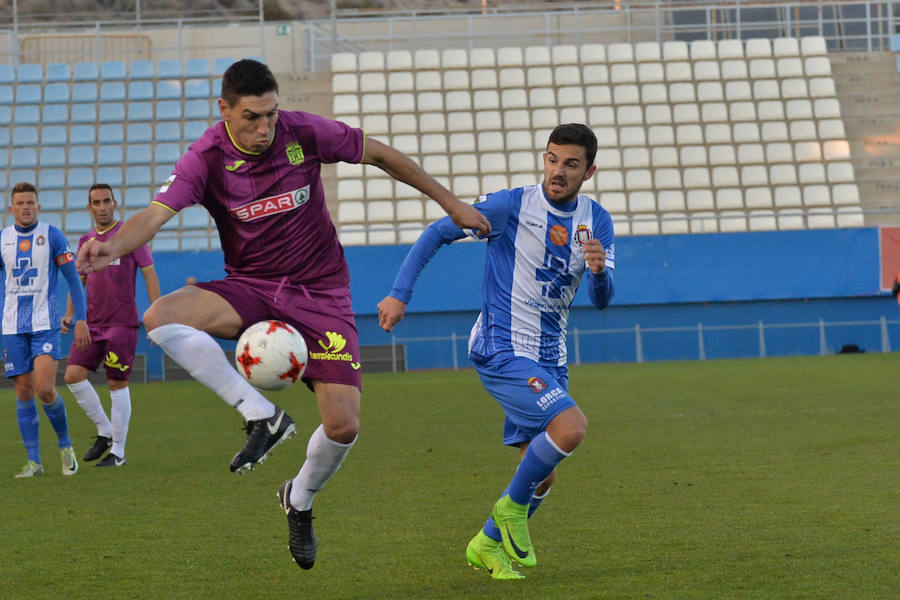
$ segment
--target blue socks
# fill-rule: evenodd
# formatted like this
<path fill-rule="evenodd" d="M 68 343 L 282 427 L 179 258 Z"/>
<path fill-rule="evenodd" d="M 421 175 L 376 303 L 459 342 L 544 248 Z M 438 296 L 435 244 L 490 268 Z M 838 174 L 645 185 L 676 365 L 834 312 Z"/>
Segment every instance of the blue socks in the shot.
<path fill-rule="evenodd" d="M 56 400 L 52 403 L 48 405 L 43 405 L 44 411 L 55 431 L 58 437 L 59 445 L 60 449 L 71 447 L 72 443 L 69 436 L 67 418 L 66 408 L 62 398 L 57 394 Z"/>
<path fill-rule="evenodd" d="M 568 455 L 559 449 L 553 441 L 544 432 L 540 432 L 531 442 L 508 488 L 508 493 L 511 499 L 518 504 L 529 504 L 538 485 L 546 479 L 557 465 Z"/>
<path fill-rule="evenodd" d="M 39 417 L 36 406 L 35 400 L 24 401 L 17 401 L 17 418 L 20 431 L 27 454 L 28 460 L 41 464 L 39 442 Z"/>
<path fill-rule="evenodd" d="M 501 498 L 508 494 L 515 503 L 522 504 L 529 504 L 528 517 L 530 518 L 539 507 L 549 491 L 545 492 L 542 496 L 534 496 L 534 491 L 550 474 L 553 470 L 568 454 L 559 449 L 556 445 L 543 431 L 531 441 L 525 455 L 519 465 L 511 483 L 501 494 Z M 485 535 L 498 542 L 501 540 L 501 533 L 490 516 L 482 527 Z"/>

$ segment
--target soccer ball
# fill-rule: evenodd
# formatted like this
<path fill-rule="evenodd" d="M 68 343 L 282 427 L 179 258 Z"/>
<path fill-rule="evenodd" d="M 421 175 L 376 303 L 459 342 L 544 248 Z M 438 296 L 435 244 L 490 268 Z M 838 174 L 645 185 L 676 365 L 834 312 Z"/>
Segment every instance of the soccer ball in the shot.
<path fill-rule="evenodd" d="M 303 337 L 296 329 L 282 321 L 269 320 L 256 323 L 245 330 L 238 340 L 235 352 L 235 361 L 237 369 L 249 383 L 261 390 L 273 391 L 287 388 L 302 377 L 308 358 L 307 346 Z"/>

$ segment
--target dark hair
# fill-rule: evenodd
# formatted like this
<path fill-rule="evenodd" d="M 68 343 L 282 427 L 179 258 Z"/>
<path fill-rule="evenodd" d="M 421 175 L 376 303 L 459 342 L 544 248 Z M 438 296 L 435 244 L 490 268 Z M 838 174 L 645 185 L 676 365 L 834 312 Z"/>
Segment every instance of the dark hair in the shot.
<path fill-rule="evenodd" d="M 577 145 L 582 146 L 585 150 L 588 166 L 593 164 L 596 156 L 598 145 L 597 139 L 592 130 L 585 125 L 579 123 L 559 124 L 551 133 L 549 137 L 548 144 L 552 143 L 558 145 Z"/>
<path fill-rule="evenodd" d="M 113 190 L 109 184 L 105 183 L 95 183 L 89 188 L 88 193 L 90 199 L 90 193 L 95 190 L 99 189 L 103 189 L 109 191 L 111 199 L 115 202 L 116 201 L 115 196 Z"/>
<path fill-rule="evenodd" d="M 12 196 L 18 193 L 24 193 L 29 192 L 34 193 L 37 198 L 38 195 L 38 191 L 34 184 L 27 182 L 19 182 L 14 185 L 10 195 L 11 200 Z"/>
<path fill-rule="evenodd" d="M 243 59 L 232 64 L 223 74 L 221 96 L 230 107 L 236 105 L 240 98 L 248 96 L 261 96 L 272 91 L 278 92 L 278 84 L 270 69 L 264 64 L 258 61 L 250 59 Z"/>

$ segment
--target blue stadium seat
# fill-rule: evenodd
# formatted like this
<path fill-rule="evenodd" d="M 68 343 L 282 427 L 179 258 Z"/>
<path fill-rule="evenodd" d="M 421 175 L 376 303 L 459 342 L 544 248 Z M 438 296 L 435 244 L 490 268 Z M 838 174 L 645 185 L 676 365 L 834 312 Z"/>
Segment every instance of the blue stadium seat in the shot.
<path fill-rule="evenodd" d="M 43 107 L 42 123 L 47 124 L 64 124 L 69 122 L 69 108 L 67 104 L 48 104 Z"/>
<path fill-rule="evenodd" d="M 150 100 L 154 99 L 154 89 L 152 81 L 141 80 L 129 82 L 128 91 L 128 100 Z"/>
<path fill-rule="evenodd" d="M 40 221 L 45 222 L 58 228 L 62 230 L 62 218 L 60 212 L 52 211 L 45 211 L 40 213 Z"/>
<path fill-rule="evenodd" d="M 156 98 L 160 100 L 166 100 L 181 99 L 183 95 L 181 80 L 167 79 L 165 80 L 158 80 L 156 86 Z"/>
<path fill-rule="evenodd" d="M 31 146 L 37 146 L 39 142 L 39 135 L 37 127 L 25 126 L 18 126 L 13 129 L 12 142 L 12 146 L 17 148 Z"/>
<path fill-rule="evenodd" d="M 9 128 L 5 127 L 0 127 L 0 147 L 7 147 L 10 143 L 10 132 Z M 0 164 L 6 164 L 6 160 L 0 162 Z M 5 189 L 2 185 L 0 189 Z"/>
<path fill-rule="evenodd" d="M 154 146 L 154 162 L 157 164 L 169 165 L 170 167 L 174 166 L 182 154 L 180 144 L 176 143 L 161 143 Z"/>
<path fill-rule="evenodd" d="M 162 122 L 156 124 L 155 131 L 155 140 L 158 142 L 180 142 L 182 138 L 180 124 L 176 122 Z"/>
<path fill-rule="evenodd" d="M 16 89 L 16 104 L 40 104 L 42 100 L 42 86 L 37 84 L 19 84 Z"/>
<path fill-rule="evenodd" d="M 124 103 L 118 102 L 107 102 L 105 103 L 101 103 L 99 110 L 100 122 L 106 123 L 113 122 L 125 122 L 125 107 Z"/>
<path fill-rule="evenodd" d="M 12 124 L 12 109 L 8 106 L 0 106 L 0 125 L 5 126 Z"/>
<path fill-rule="evenodd" d="M 70 144 L 94 144 L 96 141 L 96 132 L 93 125 L 75 125 L 71 127 L 69 134 L 70 140 Z"/>
<path fill-rule="evenodd" d="M 150 202 L 151 196 L 149 187 L 145 186 L 139 187 L 129 187 L 125 189 L 124 201 L 125 207 L 129 209 L 146 207 Z"/>
<path fill-rule="evenodd" d="M 213 98 L 217 98 L 221 96 L 221 79 L 213 80 L 212 89 L 212 94 L 211 94 Z"/>
<path fill-rule="evenodd" d="M 126 163 L 130 165 L 148 165 L 152 163 L 152 157 L 150 147 L 148 144 L 129 144 L 126 149 Z"/>
<path fill-rule="evenodd" d="M 201 206 L 195 206 L 181 211 L 181 224 L 183 228 L 193 229 L 206 228 L 209 226 L 209 214 L 206 209 Z"/>
<path fill-rule="evenodd" d="M 126 96 L 125 91 L 125 84 L 120 81 L 105 81 L 100 84 L 100 101 L 124 101 Z"/>
<path fill-rule="evenodd" d="M 35 169 L 14 169 L 10 171 L 9 180 L 14 183 L 19 182 L 30 182 L 34 183 L 36 180 L 36 173 Z"/>
<path fill-rule="evenodd" d="M 46 146 L 41 148 L 40 157 L 40 165 L 43 167 L 59 167 L 66 166 L 66 155 L 65 148 L 58 146 Z"/>
<path fill-rule="evenodd" d="M 41 129 L 41 144 L 44 146 L 63 146 L 67 144 L 68 140 L 67 127 L 60 125 L 45 125 Z"/>
<path fill-rule="evenodd" d="M 92 103 L 81 103 L 79 104 L 73 104 L 71 112 L 71 123 L 95 123 L 97 120 L 96 104 Z"/>
<path fill-rule="evenodd" d="M 70 210 L 84 209 L 87 205 L 89 196 L 89 188 L 95 181 L 92 171 L 90 174 L 90 184 L 83 184 L 84 176 L 80 171 L 76 176 L 81 184 L 77 187 L 73 181 L 73 174 L 71 169 L 68 176 L 69 178 L 69 184 L 66 191 L 66 200 L 65 205 Z"/>
<path fill-rule="evenodd" d="M 71 166 L 92 166 L 96 163 L 94 148 L 93 146 L 79 145 L 73 145 L 69 147 L 68 160 L 68 164 Z"/>
<path fill-rule="evenodd" d="M 37 152 L 35 148 L 21 148 L 17 147 L 12 149 L 10 160 L 10 166 L 13 168 L 32 168 L 37 167 Z"/>
<path fill-rule="evenodd" d="M 156 165 L 153 170 L 153 183 L 156 185 L 161 185 L 167 181 L 169 177 L 172 173 L 172 167 L 168 165 Z"/>
<path fill-rule="evenodd" d="M 18 65 L 17 74 L 17 80 L 21 83 L 40 83 L 44 81 L 43 68 L 42 64 L 36 63 L 26 63 Z"/>
<path fill-rule="evenodd" d="M 99 126 L 98 131 L 98 142 L 102 144 L 120 144 L 124 143 L 124 129 L 122 123 L 107 123 Z"/>
<path fill-rule="evenodd" d="M 121 166 L 124 162 L 124 155 L 121 145 L 111 144 L 103 144 L 98 147 L 97 156 L 97 164 L 103 166 L 108 166 L 117 165 Z"/>
<path fill-rule="evenodd" d="M 149 166 L 138 165 L 136 166 L 128 166 L 126 169 L 125 181 L 127 186 L 131 187 L 138 186 L 148 186 L 152 184 L 151 173 Z"/>
<path fill-rule="evenodd" d="M 183 75 L 181 62 L 177 59 L 162 59 L 157 64 L 157 79 L 174 78 L 179 78 Z"/>
<path fill-rule="evenodd" d="M 150 102 L 129 102 L 127 106 L 128 122 L 145 121 L 153 121 L 153 104 Z"/>
<path fill-rule="evenodd" d="M 185 119 L 195 120 L 200 119 L 208 119 L 210 116 L 210 100 L 189 100 L 185 102 L 184 113 Z"/>
<path fill-rule="evenodd" d="M 12 104 L 14 97 L 13 86 L 9 85 L 0 85 L 0 104 Z"/>
<path fill-rule="evenodd" d="M 30 105 L 25 106 L 17 106 L 14 111 L 13 118 L 13 123 L 17 125 L 34 125 L 40 123 L 40 110 L 38 106 Z"/>
<path fill-rule="evenodd" d="M 128 73 L 130 80 L 141 79 L 153 79 L 155 76 L 155 72 L 154 63 L 149 60 L 136 60 L 130 62 Z"/>
<path fill-rule="evenodd" d="M 105 166 L 97 169 L 96 180 L 98 181 L 107 183 L 114 188 L 121 187 L 122 183 L 122 171 L 121 166 L 111 167 Z"/>
<path fill-rule="evenodd" d="M 229 58 L 220 57 L 213 60 L 213 76 L 222 76 L 229 66 L 235 62 L 235 59 Z"/>
<path fill-rule="evenodd" d="M 46 68 L 45 79 L 47 83 L 58 82 L 68 82 L 71 78 L 71 69 L 69 63 L 49 63 Z"/>
<path fill-rule="evenodd" d="M 61 210 L 64 206 L 64 196 L 61 189 L 47 189 L 42 185 L 38 187 L 40 188 L 39 197 L 42 210 L 47 210 L 54 211 Z"/>
<path fill-rule="evenodd" d="M 127 139 L 129 143 L 152 142 L 153 138 L 153 131 L 150 123 L 129 123 L 127 127 Z"/>
<path fill-rule="evenodd" d="M 184 76 L 188 78 L 210 78 L 210 60 L 199 58 L 185 60 L 185 67 Z"/>
<path fill-rule="evenodd" d="M 184 139 L 187 141 L 193 141 L 201 137 L 209 127 L 208 121 L 202 120 L 197 121 L 185 121 Z"/>
<path fill-rule="evenodd" d="M 75 64 L 73 80 L 78 81 L 91 81 L 96 82 L 100 77 L 100 71 L 98 63 L 94 61 L 83 61 Z"/>
<path fill-rule="evenodd" d="M 102 79 L 107 81 L 116 80 L 123 80 L 127 77 L 126 68 L 124 61 L 107 61 L 102 64 L 101 74 Z"/>
<path fill-rule="evenodd" d="M 72 89 L 72 102 L 96 102 L 98 98 L 97 86 L 96 83 L 74 83 Z"/>
<path fill-rule="evenodd" d="M 202 79 L 190 79 L 185 82 L 184 93 L 185 98 L 200 98 L 207 99 L 211 97 L 210 80 Z"/>
<path fill-rule="evenodd" d="M 9 186 L 8 185 L 8 181 L 5 168 L 0 171 L 0 189 L 7 190 Z M 7 164 L 8 158 L 8 154 L 5 149 L 0 149 L 0 160 L 2 160 L 3 164 Z"/>
<path fill-rule="evenodd" d="M 67 103 L 70 99 L 70 91 L 69 84 L 65 83 L 49 83 L 44 88 L 44 103 Z"/>
<path fill-rule="evenodd" d="M 15 70 L 13 66 L 8 64 L 0 64 L 0 83 L 6 84 L 15 82 Z"/>
<path fill-rule="evenodd" d="M 65 188 L 65 174 L 63 169 L 57 168 L 41 168 L 38 173 L 38 180 L 37 185 L 40 192 L 40 202 L 43 208 L 45 203 L 44 190 L 60 190 Z"/>
<path fill-rule="evenodd" d="M 88 188 L 94 185 L 94 170 L 82 167 L 78 167 L 73 169 L 69 169 L 69 182 L 68 186 L 69 190 L 67 205 L 72 207 L 72 188 Z M 76 202 L 75 206 L 87 206 L 87 193 L 85 193 Z"/>
<path fill-rule="evenodd" d="M 159 101 L 156 107 L 157 109 L 156 118 L 161 121 L 172 120 L 180 120 L 182 117 L 182 106 L 180 101 Z"/>
<path fill-rule="evenodd" d="M 65 227 L 64 231 L 68 234 L 76 233 L 77 234 L 82 234 L 91 230 L 93 225 L 90 214 L 84 210 L 80 211 L 73 211 L 71 210 L 67 212 L 65 219 Z"/>

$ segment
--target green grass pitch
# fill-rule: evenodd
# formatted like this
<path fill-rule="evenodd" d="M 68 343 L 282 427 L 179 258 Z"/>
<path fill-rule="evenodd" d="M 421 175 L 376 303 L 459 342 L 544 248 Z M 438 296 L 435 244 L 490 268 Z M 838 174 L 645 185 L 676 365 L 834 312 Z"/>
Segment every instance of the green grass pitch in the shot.
<path fill-rule="evenodd" d="M 133 415 L 126 468 L 98 469 L 83 463 L 76 477 L 62 477 L 53 432 L 42 413 L 43 478 L 13 480 L 25 457 L 16 424 L 12 390 L 5 388 L 6 417 L 0 420 L 0 525 L 4 550 L 0 568 L 0 597 L 88 599 L 247 598 L 382 599 L 772 599 L 898 598 L 900 521 L 900 416 L 897 387 L 900 354 L 886 354 L 580 366 L 571 368 L 571 391 L 589 418 L 588 438 L 562 465 L 555 488 L 530 524 L 539 562 L 523 582 L 496 582 L 466 566 L 463 551 L 516 467 L 517 451 L 501 447 L 502 410 L 484 393 L 473 370 L 419 372 L 365 376 L 361 438 L 345 464 L 315 502 L 320 553 L 314 570 L 303 572 L 289 559 L 286 521 L 274 495 L 281 481 L 294 475 L 304 457 L 306 438 L 318 423 L 314 397 L 301 387 L 272 396 L 297 420 L 299 435 L 278 448 L 264 465 L 242 477 L 230 473 L 227 464 L 245 440 L 238 415 L 196 382 L 133 384 Z M 80 458 L 95 432 L 67 390 L 63 390 L 77 452 Z"/>

